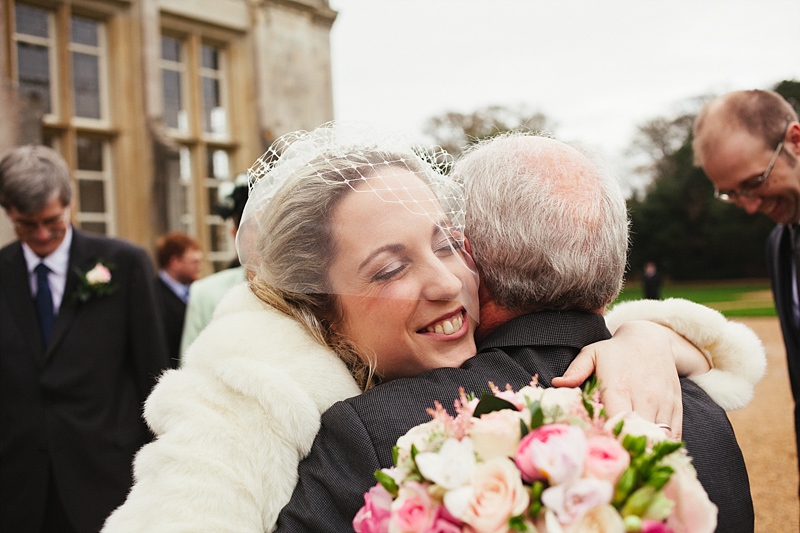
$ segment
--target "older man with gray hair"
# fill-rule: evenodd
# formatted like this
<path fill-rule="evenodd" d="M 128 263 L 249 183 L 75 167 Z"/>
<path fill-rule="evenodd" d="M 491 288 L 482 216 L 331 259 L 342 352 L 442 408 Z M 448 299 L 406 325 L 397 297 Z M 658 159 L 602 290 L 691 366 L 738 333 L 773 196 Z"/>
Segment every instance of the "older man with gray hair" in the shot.
<path fill-rule="evenodd" d="M 98 531 L 108 513 L 123 501 L 131 485 L 131 461 L 136 451 L 152 437 L 141 416 L 143 403 L 160 372 L 169 366 L 155 297 L 154 272 L 149 258 L 142 248 L 123 241 L 86 233 L 71 226 L 72 185 L 68 166 L 58 153 L 44 146 L 23 146 L 10 151 L 0 162 L 0 203 L 12 222 L 18 240 L 0 250 L 0 531 L 69 533 Z"/>
<path fill-rule="evenodd" d="M 624 198 L 614 178 L 579 151 L 556 140 L 523 134 L 510 134 L 479 143 L 456 164 L 455 172 L 465 183 L 467 207 L 466 231 L 481 278 L 480 324 L 477 336 L 478 354 L 458 368 L 440 368 L 414 378 L 391 381 L 331 407 L 322 417 L 322 426 L 309 456 L 299 466 L 300 479 L 289 504 L 281 512 L 277 531 L 348 531 L 368 489 L 375 484 L 374 471 L 393 465 L 392 449 L 398 438 L 411 428 L 431 419 L 425 411 L 437 401 L 448 407 L 459 395 L 459 390 L 482 391 L 489 381 L 518 389 L 530 383 L 532 375 L 538 375 L 540 385 L 547 387 L 566 370 L 584 345 L 611 337 L 601 312 L 620 292 L 626 261 L 628 226 Z M 753 532 L 754 515 L 743 457 L 725 413 L 694 382 L 681 379 L 684 408 L 683 436 L 706 491 L 719 509 L 719 532 Z"/>

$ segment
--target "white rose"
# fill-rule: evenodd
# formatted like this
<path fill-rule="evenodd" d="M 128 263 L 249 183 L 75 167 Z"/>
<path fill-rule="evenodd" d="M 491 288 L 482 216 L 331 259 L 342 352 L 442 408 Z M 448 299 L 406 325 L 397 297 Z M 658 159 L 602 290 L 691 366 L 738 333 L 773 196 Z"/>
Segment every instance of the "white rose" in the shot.
<path fill-rule="evenodd" d="M 111 278 L 111 274 L 108 268 L 101 264 L 102 263 L 97 263 L 94 268 L 87 272 L 85 277 L 87 282 L 91 285 L 97 285 L 106 283 L 110 282 Z"/>
<path fill-rule="evenodd" d="M 476 462 L 474 449 L 472 440 L 467 437 L 460 441 L 450 438 L 445 441 L 438 453 L 430 452 L 421 452 L 416 455 L 415 460 L 418 468 L 423 477 L 444 488 L 450 490 L 467 485 L 470 481 Z"/>

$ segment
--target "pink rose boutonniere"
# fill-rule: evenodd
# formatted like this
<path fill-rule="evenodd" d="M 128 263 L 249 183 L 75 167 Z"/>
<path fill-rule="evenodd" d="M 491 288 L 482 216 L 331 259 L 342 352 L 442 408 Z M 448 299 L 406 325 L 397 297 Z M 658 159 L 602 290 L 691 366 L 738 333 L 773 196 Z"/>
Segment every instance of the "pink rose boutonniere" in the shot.
<path fill-rule="evenodd" d="M 352 522 L 356 533 L 510 533 L 577 533 L 601 531 L 608 533 L 712 533 L 716 526 L 717 511 L 700 484 L 683 443 L 668 440 L 663 430 L 633 414 L 609 420 L 599 399 L 597 382 L 591 379 L 585 389 L 541 389 L 534 380 L 531 385 L 516 392 L 489 384 L 492 392 L 476 398 L 463 392 L 455 404 L 455 418 L 439 405 L 429 411 L 434 420 L 415 427 L 397 441 L 394 452 L 395 466 L 375 472 L 378 483 L 365 496 L 365 504 Z"/>
<path fill-rule="evenodd" d="M 114 267 L 99 260 L 93 268 L 85 273 L 76 267 L 75 271 L 78 276 L 78 284 L 73 294 L 73 299 L 78 302 L 85 303 L 94 298 L 99 298 L 112 293 L 117 289 L 116 285 L 112 283 L 112 276 L 111 271 Z"/>

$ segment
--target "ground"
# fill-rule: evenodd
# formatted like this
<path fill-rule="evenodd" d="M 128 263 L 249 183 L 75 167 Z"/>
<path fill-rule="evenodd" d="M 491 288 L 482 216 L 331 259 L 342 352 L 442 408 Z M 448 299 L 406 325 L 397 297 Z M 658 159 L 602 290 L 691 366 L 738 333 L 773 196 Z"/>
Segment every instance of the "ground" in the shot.
<path fill-rule="evenodd" d="M 793 418 L 793 402 L 790 390 L 785 354 L 779 324 L 777 318 L 744 318 L 738 320 L 752 328 L 761 339 L 766 349 L 768 363 L 767 374 L 756 387 L 753 401 L 745 408 L 728 413 L 744 455 L 749 475 L 756 516 L 755 533 L 781 533 L 798 531 L 800 511 L 798 499 L 798 470 Z"/>

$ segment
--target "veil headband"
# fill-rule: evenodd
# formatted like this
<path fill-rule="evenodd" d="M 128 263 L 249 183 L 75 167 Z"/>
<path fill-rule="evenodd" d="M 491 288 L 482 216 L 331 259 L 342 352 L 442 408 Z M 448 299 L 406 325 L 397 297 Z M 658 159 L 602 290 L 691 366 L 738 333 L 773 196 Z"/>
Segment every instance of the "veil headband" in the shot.
<path fill-rule="evenodd" d="M 288 293 L 301 294 L 332 292 L 325 279 L 331 258 L 319 249 L 330 244 L 334 232 L 332 212 L 346 194 L 372 194 L 385 203 L 400 205 L 411 214 L 427 218 L 447 236 L 454 253 L 473 275 L 478 276 L 471 260 L 462 250 L 465 209 L 463 187 L 445 174 L 452 168 L 453 158 L 440 148 L 424 148 L 407 137 L 379 135 L 367 127 L 351 127 L 328 123 L 310 132 L 300 131 L 281 136 L 249 169 L 250 193 L 235 240 L 241 264 L 268 284 Z M 398 188 L 382 177 L 406 169 L 419 179 L 416 186 Z M 474 302 L 463 302 L 469 314 L 478 319 L 478 306 L 476 297 Z M 421 202 L 418 198 L 433 199 Z"/>

